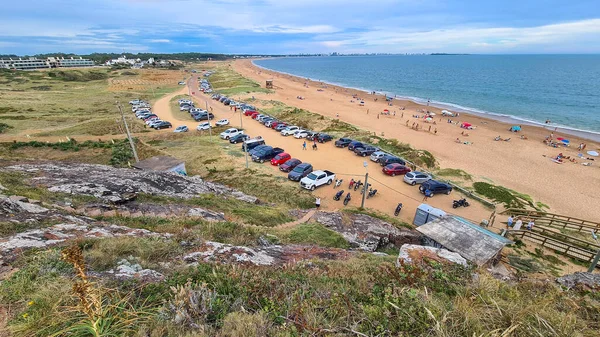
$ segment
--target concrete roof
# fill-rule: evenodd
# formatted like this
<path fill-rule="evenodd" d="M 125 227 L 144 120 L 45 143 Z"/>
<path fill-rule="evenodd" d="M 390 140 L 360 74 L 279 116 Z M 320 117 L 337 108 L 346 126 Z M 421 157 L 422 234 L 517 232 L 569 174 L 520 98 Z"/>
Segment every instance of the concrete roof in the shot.
<path fill-rule="evenodd" d="M 166 171 L 180 164 L 184 163 L 184 161 L 178 159 L 170 156 L 157 156 L 141 161 L 133 165 L 133 167 L 139 169 L 143 170 Z"/>
<path fill-rule="evenodd" d="M 464 219 L 457 216 L 447 216 L 427 223 L 416 228 L 416 230 L 437 242 L 449 250 L 458 253 L 466 259 L 478 265 L 483 265 L 499 253 L 504 246 L 513 242 L 499 235 L 487 230 Z"/>

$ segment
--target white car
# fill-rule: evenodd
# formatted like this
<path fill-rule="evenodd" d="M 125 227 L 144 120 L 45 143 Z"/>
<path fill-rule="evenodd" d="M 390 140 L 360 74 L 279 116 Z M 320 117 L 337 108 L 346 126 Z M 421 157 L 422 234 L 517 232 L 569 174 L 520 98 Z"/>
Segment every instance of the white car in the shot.
<path fill-rule="evenodd" d="M 295 126 L 288 126 L 279 133 L 283 136 L 286 136 L 293 135 L 298 129 L 299 131 L 299 127 Z"/>
<path fill-rule="evenodd" d="M 421 172 L 415 171 L 411 172 L 409 172 L 405 174 L 403 180 L 407 183 L 411 185 L 421 184 L 433 178 L 429 175 Z"/>
<path fill-rule="evenodd" d="M 154 128 L 157 125 L 163 122 L 163 121 L 157 118 L 158 119 L 149 120 L 151 121 L 146 122 L 147 125 Z"/>
<path fill-rule="evenodd" d="M 160 118 L 156 116 L 152 116 L 154 117 L 151 117 L 147 120 L 144 122 L 148 125 L 149 125 L 155 121 L 158 120 L 160 120 Z"/>
<path fill-rule="evenodd" d="M 209 122 L 203 122 L 205 123 L 201 123 L 197 126 L 197 130 L 199 131 L 208 130 L 212 127 Z"/>
<path fill-rule="evenodd" d="M 294 138 L 300 139 L 302 138 L 306 138 L 309 132 L 306 130 L 299 130 L 294 133 Z"/>
<path fill-rule="evenodd" d="M 188 131 L 188 127 L 184 125 L 183 126 L 179 126 L 173 131 L 176 133 L 181 133 L 186 132 Z"/>
<path fill-rule="evenodd" d="M 180 85 L 184 85 L 187 83 L 185 81 L 181 81 L 177 83 Z"/>
<path fill-rule="evenodd" d="M 226 139 L 226 140 L 230 139 L 230 138 L 244 133 L 243 131 L 236 128 L 230 128 L 224 131 L 225 132 L 220 133 L 220 138 L 222 139 Z"/>
<path fill-rule="evenodd" d="M 228 119 L 220 119 L 222 120 L 218 120 L 215 124 L 217 126 L 224 126 L 229 124 L 230 123 Z"/>

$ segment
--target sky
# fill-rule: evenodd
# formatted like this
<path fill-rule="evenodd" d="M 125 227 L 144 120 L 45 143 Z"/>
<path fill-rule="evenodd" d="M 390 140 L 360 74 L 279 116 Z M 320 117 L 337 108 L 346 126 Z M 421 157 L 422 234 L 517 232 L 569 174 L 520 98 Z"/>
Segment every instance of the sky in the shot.
<path fill-rule="evenodd" d="M 526 54 L 561 54 L 600 53 L 600 0 L 482 0 L 242 0 L 87 0 L 81 1 L 49 0 L 5 1 L 0 7 L 0 54 L 28 55 L 57 52 L 84 54 L 95 52 L 162 52 L 204 52 L 242 54 L 352 53 L 435 53 Z"/>

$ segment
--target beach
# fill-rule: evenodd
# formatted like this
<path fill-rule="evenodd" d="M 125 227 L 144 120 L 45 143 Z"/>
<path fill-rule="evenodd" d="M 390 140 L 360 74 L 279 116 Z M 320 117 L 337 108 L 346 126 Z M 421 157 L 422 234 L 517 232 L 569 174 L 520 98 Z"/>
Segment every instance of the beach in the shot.
<path fill-rule="evenodd" d="M 394 100 L 393 106 L 389 106 L 383 95 L 372 95 L 363 91 L 326 84 L 268 70 L 255 66 L 251 60 L 238 60 L 232 63 L 233 69 L 263 85 L 267 79 L 273 79 L 275 88 L 273 93 L 253 93 L 256 98 L 281 101 L 288 105 L 308 110 L 332 118 L 336 118 L 366 130 L 410 144 L 415 148 L 429 151 L 435 156 L 441 168 L 461 169 L 473 175 L 473 181 L 484 181 L 503 186 L 531 196 L 534 200 L 549 205 L 552 212 L 593 220 L 600 218 L 600 209 L 593 207 L 599 203 L 600 173 L 597 161 L 593 161 L 591 166 L 583 166 L 578 158 L 576 164 L 568 161 L 558 164 L 550 160 L 561 152 L 565 156 L 576 157 L 579 143 L 586 143 L 586 150 L 598 150 L 598 144 L 588 140 L 560 134 L 560 129 L 553 134 L 554 138 L 563 136 L 570 139 L 572 146 L 555 148 L 544 145 L 543 140 L 553 132 L 542 127 L 523 125 L 523 130 L 518 133 L 509 132 L 510 124 L 462 112 L 459 117 L 451 118 L 453 124 L 447 123 L 447 117 L 441 116 L 441 109 L 431 106 L 421 105 L 410 101 Z M 437 114 L 430 123 L 424 123 L 422 118 L 412 118 L 413 115 L 422 115 L 421 110 L 428 110 Z M 458 126 L 464 122 L 470 123 L 476 129 L 466 130 Z M 496 135 L 511 141 L 493 141 Z M 386 109 L 390 110 L 390 115 L 377 115 Z M 353 95 L 364 99 L 363 107 Z M 419 130 L 411 128 L 414 122 L 419 124 Z M 525 135 L 527 139 L 521 139 L 520 135 Z M 460 133 L 467 132 L 468 137 Z"/>

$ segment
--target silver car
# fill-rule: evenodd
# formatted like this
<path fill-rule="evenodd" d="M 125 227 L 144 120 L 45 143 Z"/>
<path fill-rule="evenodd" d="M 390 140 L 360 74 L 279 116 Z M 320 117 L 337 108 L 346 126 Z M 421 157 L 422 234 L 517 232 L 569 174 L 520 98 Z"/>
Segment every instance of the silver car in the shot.
<path fill-rule="evenodd" d="M 378 160 L 386 155 L 386 153 L 381 151 L 377 151 L 373 153 L 372 153 L 370 157 L 370 160 L 374 162 L 378 162 Z"/>
<path fill-rule="evenodd" d="M 412 171 L 414 172 L 409 172 L 405 174 L 403 180 L 407 183 L 411 185 L 421 184 L 427 181 L 432 179 L 432 177 L 428 174 L 416 171 Z"/>

